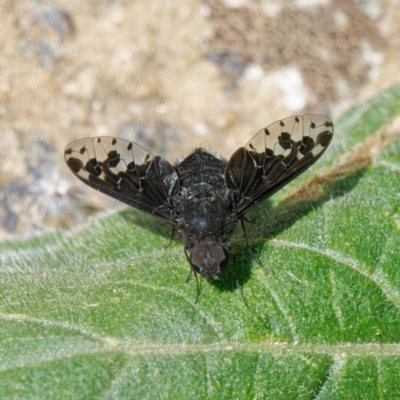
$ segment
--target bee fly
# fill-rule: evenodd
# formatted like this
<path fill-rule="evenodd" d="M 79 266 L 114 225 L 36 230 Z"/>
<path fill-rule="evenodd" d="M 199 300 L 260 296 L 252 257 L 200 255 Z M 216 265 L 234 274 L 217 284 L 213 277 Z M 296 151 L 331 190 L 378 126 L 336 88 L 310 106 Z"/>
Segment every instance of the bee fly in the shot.
<path fill-rule="evenodd" d="M 245 214 L 286 185 L 316 162 L 328 147 L 333 135 L 333 126 L 329 117 L 321 115 L 304 115 L 290 117 L 276 122 L 258 132 L 245 146 L 240 148 L 226 161 L 200 148 L 195 149 L 190 155 L 173 165 L 160 156 L 155 156 L 137 144 L 126 140 L 109 137 L 84 138 L 68 144 L 65 151 L 65 161 L 72 172 L 87 185 L 126 204 L 162 219 L 173 226 L 173 233 L 177 230 L 181 233 L 185 244 L 184 251 L 191 268 L 189 278 L 193 271 L 197 285 L 196 303 L 200 294 L 197 273 L 208 279 L 218 279 L 221 271 L 228 263 L 230 251 L 230 237 L 239 220 L 244 229 Z M 240 290 L 236 274 L 236 262 L 233 254 L 235 280 Z M 244 230 L 247 246 L 251 250 Z"/>

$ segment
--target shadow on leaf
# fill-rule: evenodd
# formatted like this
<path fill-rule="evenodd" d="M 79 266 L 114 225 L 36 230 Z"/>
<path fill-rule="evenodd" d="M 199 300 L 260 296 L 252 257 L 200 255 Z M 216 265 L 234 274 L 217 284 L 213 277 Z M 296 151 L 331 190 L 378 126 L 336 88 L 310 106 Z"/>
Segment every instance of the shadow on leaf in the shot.
<path fill-rule="evenodd" d="M 363 176 L 367 168 L 362 169 L 350 172 L 337 173 L 318 178 L 315 178 L 300 190 L 294 193 L 283 201 L 280 206 L 272 209 L 271 202 L 266 202 L 258 207 L 250 214 L 248 219 L 254 222 L 245 224 L 246 231 L 253 254 L 258 258 L 262 255 L 264 241 L 274 237 L 291 226 L 299 220 L 317 209 L 330 200 L 344 195 L 352 190 Z M 240 286 L 242 286 L 250 279 L 252 269 L 255 263 L 248 250 L 240 226 L 237 234 L 241 236 L 234 239 L 234 250 L 236 254 L 237 262 L 237 273 Z M 221 275 L 221 281 L 214 281 L 213 285 L 223 290 L 235 291 L 237 287 L 234 277 L 232 261 L 229 270 Z"/>

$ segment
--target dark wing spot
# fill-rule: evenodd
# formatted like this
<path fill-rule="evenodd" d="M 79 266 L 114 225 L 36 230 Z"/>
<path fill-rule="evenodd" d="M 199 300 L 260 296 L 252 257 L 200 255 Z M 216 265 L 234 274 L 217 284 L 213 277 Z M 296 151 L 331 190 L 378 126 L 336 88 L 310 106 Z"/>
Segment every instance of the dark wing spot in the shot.
<path fill-rule="evenodd" d="M 115 151 L 110 151 L 108 154 L 108 163 L 109 167 L 113 167 L 114 168 L 119 164 L 120 160 L 120 154 Z"/>
<path fill-rule="evenodd" d="M 291 137 L 291 135 L 287 132 L 282 132 L 280 137 L 281 139 L 281 140 L 285 141 L 289 141 Z"/>
<path fill-rule="evenodd" d="M 250 146 L 251 150 L 256 151 L 256 150 L 252 144 L 250 142 L 249 144 L 249 148 Z"/>
<path fill-rule="evenodd" d="M 296 115 L 295 120 L 296 121 L 294 122 L 299 123 L 299 119 Z"/>
<path fill-rule="evenodd" d="M 97 143 L 100 143 L 101 142 L 101 138 L 100 137 L 97 139 Z"/>
<path fill-rule="evenodd" d="M 331 121 L 326 121 L 324 124 L 324 126 L 328 127 L 332 127 L 333 125 Z"/>
<path fill-rule="evenodd" d="M 97 162 L 97 160 L 96 158 L 92 158 L 94 159 L 90 159 L 86 164 L 85 169 L 89 174 L 96 176 L 100 176 L 102 172 L 102 171 L 100 167 Z"/>
<path fill-rule="evenodd" d="M 84 154 L 86 151 L 86 147 L 85 146 L 80 149 L 80 154 Z"/>
<path fill-rule="evenodd" d="M 119 159 L 120 155 L 116 152 L 118 151 L 113 150 L 113 151 L 108 152 L 108 157 L 110 160 L 114 160 Z"/>
<path fill-rule="evenodd" d="M 127 150 L 130 151 L 131 150 L 133 146 L 132 142 L 130 142 L 127 147 Z"/>
<path fill-rule="evenodd" d="M 314 147 L 315 146 L 314 141 L 311 137 L 307 136 L 304 136 L 302 140 L 300 145 L 299 150 L 301 154 L 305 155 L 311 151 Z"/>
<path fill-rule="evenodd" d="M 133 171 L 135 168 L 135 162 L 134 161 L 130 162 L 127 166 L 127 171 Z"/>
<path fill-rule="evenodd" d="M 274 151 L 268 148 L 265 149 L 265 154 L 267 158 L 270 158 L 274 156 Z"/>
<path fill-rule="evenodd" d="M 269 130 L 266 128 L 264 130 L 265 135 L 269 136 L 270 134 Z"/>
<path fill-rule="evenodd" d="M 117 142 L 118 141 L 114 138 L 113 137 L 112 144 L 113 145 L 115 145 Z"/>
<path fill-rule="evenodd" d="M 117 159 L 111 160 L 109 160 L 109 164 L 108 164 L 110 168 L 114 168 L 117 167 L 118 163 L 119 165 L 120 160 L 118 157 Z"/>
<path fill-rule="evenodd" d="M 312 122 L 310 126 L 312 129 L 315 129 L 316 126 L 315 123 Z"/>
<path fill-rule="evenodd" d="M 73 151 L 72 148 L 67 149 L 65 150 L 65 154 L 69 155 L 72 154 Z"/>
<path fill-rule="evenodd" d="M 283 121 L 280 121 L 280 126 L 283 127 L 285 126 Z"/>
<path fill-rule="evenodd" d="M 330 132 L 328 131 L 324 131 L 319 134 L 317 138 L 317 144 L 319 144 L 324 147 L 325 147 L 330 143 L 332 136 Z"/>
<path fill-rule="evenodd" d="M 285 150 L 287 150 L 291 148 L 291 143 L 289 142 L 283 141 L 279 141 L 280 146 Z"/>
<path fill-rule="evenodd" d="M 76 174 L 78 174 L 81 169 L 83 169 L 83 165 L 82 161 L 76 158 L 72 158 L 72 156 L 67 162 L 68 167 Z"/>
<path fill-rule="evenodd" d="M 290 140 L 291 135 L 287 132 L 282 132 L 278 139 L 280 146 L 285 150 L 287 150 L 291 148 L 292 144 Z"/>

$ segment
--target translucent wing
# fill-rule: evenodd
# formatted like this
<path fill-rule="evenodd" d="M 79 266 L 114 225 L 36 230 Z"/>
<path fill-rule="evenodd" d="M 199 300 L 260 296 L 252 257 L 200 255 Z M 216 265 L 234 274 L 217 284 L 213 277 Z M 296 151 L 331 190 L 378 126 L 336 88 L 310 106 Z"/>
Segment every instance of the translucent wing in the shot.
<path fill-rule="evenodd" d="M 242 216 L 252 208 L 272 195 L 307 169 L 319 159 L 329 145 L 333 135 L 333 125 L 329 117 L 321 115 L 305 115 L 301 116 L 293 116 L 276 122 L 260 131 L 243 147 L 237 150 L 231 157 L 226 168 L 225 177 L 227 186 L 236 192 L 237 216 Z"/>
<path fill-rule="evenodd" d="M 72 172 L 87 185 L 120 201 L 140 210 L 147 212 L 172 223 L 170 198 L 179 191 L 180 185 L 179 177 L 175 169 L 163 158 L 152 154 L 137 144 L 121 139 L 109 137 L 97 137 L 78 140 L 68 144 L 65 150 L 65 161 Z"/>

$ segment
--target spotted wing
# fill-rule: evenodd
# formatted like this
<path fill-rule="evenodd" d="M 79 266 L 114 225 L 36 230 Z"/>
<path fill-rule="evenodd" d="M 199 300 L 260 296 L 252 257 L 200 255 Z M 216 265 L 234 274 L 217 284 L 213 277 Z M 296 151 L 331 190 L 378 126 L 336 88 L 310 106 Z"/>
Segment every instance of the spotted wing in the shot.
<path fill-rule="evenodd" d="M 65 150 L 65 161 L 72 172 L 82 181 L 89 186 L 126 204 L 143 211 L 147 212 L 172 223 L 170 198 L 179 191 L 180 185 L 179 177 L 175 169 L 163 158 L 152 154 L 137 144 L 126 140 L 109 137 L 96 137 L 78 140 L 68 144 Z"/>
<path fill-rule="evenodd" d="M 333 128 L 332 121 L 327 116 L 319 115 L 305 115 L 301 116 L 293 116 L 276 122 L 260 131 L 243 147 L 237 150 L 231 157 L 226 168 L 225 177 L 227 186 L 236 192 L 237 213 L 239 217 L 243 215 L 258 204 L 265 200 L 306 170 L 320 158 L 330 143 L 333 135 Z"/>

